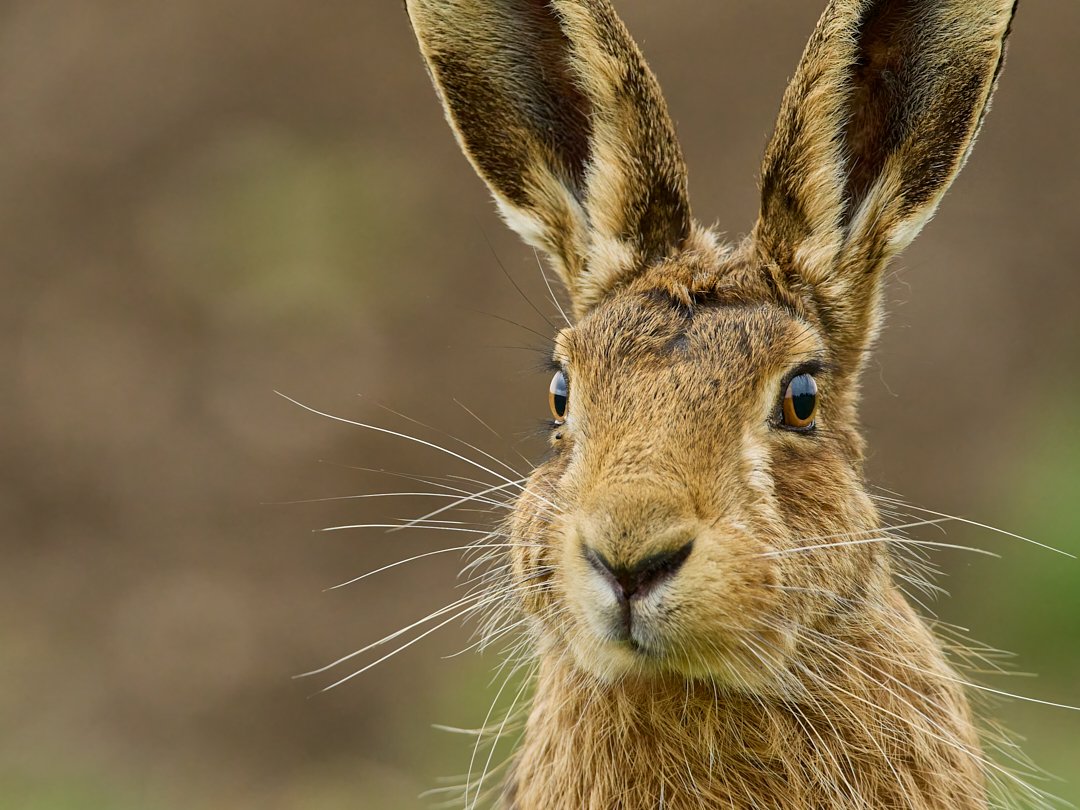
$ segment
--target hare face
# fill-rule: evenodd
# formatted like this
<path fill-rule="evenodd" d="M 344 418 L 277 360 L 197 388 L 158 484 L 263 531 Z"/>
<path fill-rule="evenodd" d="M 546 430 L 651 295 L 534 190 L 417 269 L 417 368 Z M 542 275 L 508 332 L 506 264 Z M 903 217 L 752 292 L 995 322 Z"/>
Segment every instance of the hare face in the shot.
<path fill-rule="evenodd" d="M 552 429 L 552 457 L 533 474 L 514 523 L 514 574 L 539 633 L 550 647 L 566 647 L 579 667 L 605 680 L 629 674 L 674 673 L 719 679 L 734 687 L 780 689 L 776 675 L 798 651 L 797 630 L 837 621 L 884 568 L 873 543 L 828 550 L 828 576 L 822 553 L 805 547 L 873 529 L 875 514 L 860 485 L 858 440 L 849 423 L 847 397 L 832 387 L 843 379 L 831 373 L 828 346 L 815 326 L 773 302 L 727 299 L 720 288 L 708 295 L 672 297 L 670 267 L 658 269 L 669 280 L 654 288 L 646 279 L 610 299 L 557 337 L 553 359 L 570 384 L 565 421 Z M 782 400 L 791 378 L 806 374 L 816 379 L 819 399 L 813 428 L 798 430 L 785 425 Z"/>

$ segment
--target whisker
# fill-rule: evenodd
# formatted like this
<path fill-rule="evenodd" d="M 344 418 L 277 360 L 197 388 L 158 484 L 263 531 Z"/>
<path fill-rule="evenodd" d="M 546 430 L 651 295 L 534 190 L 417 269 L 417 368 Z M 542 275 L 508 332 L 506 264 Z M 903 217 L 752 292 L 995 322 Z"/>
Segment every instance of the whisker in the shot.
<path fill-rule="evenodd" d="M 313 531 L 322 533 L 356 529 L 371 529 L 375 528 L 388 529 L 398 529 L 406 527 L 399 523 L 368 523 L 366 524 L 353 524 L 325 527 Z M 496 533 L 490 530 L 427 524 L 418 524 L 414 523 L 409 524 L 408 528 L 449 531 L 486 535 L 490 536 Z"/>
<path fill-rule="evenodd" d="M 939 672 L 926 670 L 903 660 L 887 656 L 879 652 L 871 653 L 892 664 L 906 668 L 920 674 L 942 679 L 961 686 L 1007 698 L 1057 708 L 1080 712 L 1080 707 L 1026 696 L 997 689 L 965 679 L 953 677 Z M 865 653 L 868 651 L 841 640 L 804 627 L 803 630 L 828 641 L 849 648 L 853 651 Z"/>
<path fill-rule="evenodd" d="M 402 644 L 390 652 L 332 683 L 318 691 L 326 692 L 339 686 L 366 672 L 415 644 L 453 622 L 485 608 L 493 602 L 503 597 L 505 594 L 491 594 L 482 593 L 465 597 L 411 625 L 342 658 L 317 670 L 299 675 L 293 678 L 305 677 L 326 671 L 349 659 L 353 658 L 405 633 L 410 630 L 448 612 L 453 612 L 449 617 Z"/>
<path fill-rule="evenodd" d="M 483 419 L 458 399 L 454 398 L 453 401 L 457 405 L 499 440 L 509 445 L 515 454 L 528 466 L 530 470 L 535 470 L 536 465 L 523 455 L 516 447 L 509 443 Z"/>
<path fill-rule="evenodd" d="M 947 520 L 951 520 L 991 531 L 998 534 L 1019 540 L 1024 542 L 1062 555 L 1077 560 L 1077 556 L 1071 553 L 1006 530 L 965 518 L 909 504 L 894 498 L 871 494 L 869 497 L 908 508 L 927 514 L 935 515 Z"/>
<path fill-rule="evenodd" d="M 479 608 L 480 604 L 474 604 L 463 609 L 431 628 L 427 630 L 383 656 L 318 691 L 325 692 L 335 688 L 355 678 L 417 643 L 450 623 Z"/>
<path fill-rule="evenodd" d="M 801 542 L 820 541 L 854 537 L 870 534 L 876 534 L 881 532 L 898 531 L 945 523 L 952 519 L 948 517 L 940 517 L 942 518 L 922 520 L 896 525 L 876 526 L 868 529 L 846 531 L 823 535 L 809 536 L 801 538 Z"/>
<path fill-rule="evenodd" d="M 546 334 L 506 317 L 490 312 L 470 307 L 461 307 L 466 311 L 481 315 L 514 326 L 530 333 L 544 341 L 546 344 L 550 343 L 551 338 L 550 334 Z"/>
<path fill-rule="evenodd" d="M 549 296 L 559 312 L 567 327 L 572 327 L 572 323 L 558 299 L 551 285 L 538 253 L 534 248 L 534 256 L 536 260 L 539 271 L 547 289 Z M 551 326 L 554 330 L 554 325 Z"/>
<path fill-rule="evenodd" d="M 431 518 L 448 511 L 477 497 L 486 495 L 496 491 L 500 491 L 508 486 L 516 486 L 528 479 L 519 479 L 518 481 L 508 482 L 501 485 L 490 487 L 478 493 L 468 495 L 443 506 L 402 525 L 400 528 L 407 528 L 417 523 L 417 522 Z"/>
<path fill-rule="evenodd" d="M 551 321 L 535 304 L 524 291 L 509 272 L 501 260 L 487 236 L 486 232 L 481 229 L 481 232 L 497 264 L 504 275 L 535 313 L 541 317 L 551 330 L 556 330 L 557 327 Z"/>
<path fill-rule="evenodd" d="M 418 474 L 398 472 L 382 468 L 377 468 L 355 465 L 338 463 L 337 466 L 351 470 L 379 474 L 439 488 L 455 494 L 468 494 L 470 490 L 448 484 L 447 481 L 465 482 L 472 483 L 482 487 L 487 487 L 489 482 L 457 475 L 438 476 L 430 475 L 422 476 Z M 320 463 L 334 463 L 325 461 Z M 509 483 L 502 486 L 509 486 Z"/>
<path fill-rule="evenodd" d="M 774 558 L 817 550 L 880 543 L 887 543 L 925 547 L 943 548 L 966 551 L 990 557 L 1000 558 L 999 554 L 983 549 L 955 544 L 918 540 L 899 537 L 882 536 L 855 540 L 848 540 L 831 543 L 817 544 L 765 552 L 756 556 L 762 558 Z"/>
<path fill-rule="evenodd" d="M 516 706 L 530 684 L 530 679 L 525 679 L 516 694 L 506 715 L 495 736 L 482 772 L 477 784 L 474 802 L 471 806 L 472 810 L 476 809 L 480 800 L 483 784 L 489 771 L 497 745 Z M 469 797 L 466 790 L 466 802 Z"/>
<path fill-rule="evenodd" d="M 399 438 L 433 449 L 450 456 L 484 472 L 510 485 L 516 483 L 505 476 L 468 457 L 447 448 L 424 439 L 397 431 L 345 418 L 321 411 L 296 400 L 276 390 L 275 394 L 309 412 L 331 420 Z"/>
<path fill-rule="evenodd" d="M 476 741 L 473 747 L 466 773 L 466 780 L 464 788 L 464 803 L 468 806 L 471 784 L 471 779 L 476 759 L 484 734 L 478 732 Z M 490 705 L 481 727 L 481 732 L 487 728 L 499 700 L 505 689 L 520 668 L 513 668 L 508 674 L 500 686 Z"/>
<path fill-rule="evenodd" d="M 446 553 L 467 551 L 478 548 L 484 548 L 488 549 L 522 547 L 542 547 L 512 543 L 497 543 L 459 546 L 439 549 L 412 556 L 381 567 L 326 589 L 324 592 L 336 590 L 368 578 L 375 575 L 411 562 Z"/>
<path fill-rule="evenodd" d="M 346 655 L 322 667 L 293 676 L 293 679 L 306 678 L 323 673 L 339 665 L 400 636 L 417 627 L 422 625 L 431 620 L 470 603 L 475 602 L 484 598 L 482 594 L 471 594 L 460 598 L 416 621 L 364 647 Z"/>
<path fill-rule="evenodd" d="M 375 403 L 382 409 L 416 425 L 435 432 L 448 438 L 478 453 L 499 465 L 515 476 L 521 477 L 521 473 L 513 467 L 490 453 L 468 442 L 445 431 L 427 424 L 381 403 Z"/>
<path fill-rule="evenodd" d="M 476 650 L 482 651 L 496 641 L 520 627 L 529 623 L 529 618 L 525 617 L 514 622 L 499 629 L 485 632 L 481 638 L 456 652 L 443 656 L 444 659 L 450 659 L 458 657 L 470 651 Z"/>
<path fill-rule="evenodd" d="M 267 505 L 292 505 L 322 503 L 342 501 L 373 499 L 396 497 L 428 497 L 445 499 L 456 498 L 457 493 L 444 492 L 438 493 L 414 491 L 416 492 L 387 492 L 359 494 L 295 500 L 275 502 Z M 495 507 L 511 509 L 513 505 L 500 501 L 491 499 L 479 501 Z M 479 493 L 473 498 L 479 498 Z"/>
<path fill-rule="evenodd" d="M 1009 780 L 1015 785 L 1037 797 L 1043 797 L 1046 793 L 1027 783 L 1020 775 L 1002 767 L 966 744 L 950 738 L 948 730 L 920 709 L 913 703 L 879 681 L 876 684 L 913 711 L 929 725 L 945 736 L 926 732 L 931 737 L 950 746 L 981 764 L 988 773 L 993 771 Z M 838 686 L 834 683 L 829 683 L 827 688 L 834 689 L 895 719 L 903 720 L 902 716 Z M 841 657 L 819 641 L 815 648 L 833 660 L 838 666 L 853 667 L 862 674 L 867 674 L 857 665 L 849 657 Z M 913 688 L 875 667 L 877 671 L 914 695 L 928 701 L 931 705 L 935 705 L 933 701 Z M 1023 774 L 1029 778 L 1032 774 Z"/>

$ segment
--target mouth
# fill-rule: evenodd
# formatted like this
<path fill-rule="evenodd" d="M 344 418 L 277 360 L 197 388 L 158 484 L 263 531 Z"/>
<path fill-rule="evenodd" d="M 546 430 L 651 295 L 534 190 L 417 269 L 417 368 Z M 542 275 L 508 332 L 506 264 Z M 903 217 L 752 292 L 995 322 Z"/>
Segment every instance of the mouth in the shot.
<path fill-rule="evenodd" d="M 587 639 L 577 639 L 570 644 L 575 662 L 580 669 L 603 682 L 611 684 L 629 679 L 646 681 L 677 679 L 681 682 L 707 682 L 736 692 L 759 695 L 783 694 L 783 685 L 774 681 L 778 669 L 754 657 L 742 654 L 737 647 L 721 647 L 707 651 L 676 644 L 658 645 L 630 637 L 619 639 L 607 638 L 598 640 L 594 635 L 590 643 Z"/>
<path fill-rule="evenodd" d="M 656 616 L 650 615 L 655 611 L 645 611 L 638 605 L 625 603 L 620 606 L 619 617 L 610 620 L 609 631 L 604 638 L 606 642 L 641 657 L 658 661 L 665 657 L 666 645 Z"/>
<path fill-rule="evenodd" d="M 608 683 L 628 678 L 663 679 L 671 677 L 712 682 L 742 692 L 771 694 L 781 688 L 774 682 L 785 667 L 787 641 L 782 638 L 761 638 L 758 633 L 746 631 L 752 637 L 748 642 L 743 633 L 719 635 L 708 633 L 707 628 L 686 624 L 690 617 L 672 615 L 666 602 L 657 595 L 657 599 L 630 606 L 628 623 L 622 622 L 622 611 L 615 605 L 599 610 L 595 604 L 582 613 L 576 632 L 565 638 L 573 658 L 582 670 Z"/>
<path fill-rule="evenodd" d="M 641 658 L 657 661 L 663 657 L 663 650 L 631 634 L 610 635 L 602 641 L 605 645 L 609 645 L 612 649 L 630 653 Z"/>
<path fill-rule="evenodd" d="M 656 613 L 654 604 L 645 609 L 638 604 L 630 605 L 610 605 L 607 610 L 592 610 L 585 614 L 585 622 L 571 638 L 571 649 L 580 667 L 606 680 L 613 680 L 625 676 L 655 676 L 681 672 L 685 667 L 676 652 L 679 646 L 666 636 L 664 623 Z"/>

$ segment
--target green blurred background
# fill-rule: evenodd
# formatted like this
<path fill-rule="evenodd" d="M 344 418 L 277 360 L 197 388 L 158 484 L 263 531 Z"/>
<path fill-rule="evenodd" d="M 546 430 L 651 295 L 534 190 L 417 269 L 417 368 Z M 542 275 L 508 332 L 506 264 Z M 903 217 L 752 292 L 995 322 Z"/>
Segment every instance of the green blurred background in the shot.
<path fill-rule="evenodd" d="M 468 644 L 468 629 L 452 625 L 341 688 L 310 698 L 328 680 L 291 680 L 454 599 L 455 555 L 440 555 L 336 592 L 323 589 L 378 565 L 455 542 L 435 532 L 312 532 L 320 527 L 414 516 L 428 502 L 386 499 L 285 503 L 415 487 L 359 467 L 435 475 L 469 474 L 445 456 L 321 418 L 274 395 L 275 389 L 339 416 L 403 427 L 381 404 L 480 444 L 509 461 L 541 452 L 531 432 L 545 413 L 546 377 L 536 370 L 549 328 L 500 271 L 500 261 L 542 312 L 554 314 L 532 254 L 502 227 L 444 125 L 399 1 L 184 0 L 164 5 L 117 0 L 13 0 L 0 4 L 0 497 L 0 807 L 33 810 L 100 808 L 407 808 L 431 805 L 418 794 L 467 768 L 470 741 L 431 727 L 480 725 L 498 656 L 443 658 Z M 1080 2 L 1047 0 L 1022 4 L 996 104 L 973 158 L 936 220 L 892 272 L 889 327 L 864 383 L 871 480 L 922 506 L 975 518 L 1080 553 L 1080 277 L 1075 256 L 1080 205 Z M 659 75 L 684 142 L 697 216 L 740 234 L 753 223 L 756 168 L 786 81 L 819 12 L 819 2 L 624 0 L 616 3 Z M 994 550 L 1003 558 L 936 554 L 952 596 L 933 608 L 985 643 L 1018 652 L 1017 667 L 1040 677 L 990 679 L 992 686 L 1050 700 L 1080 704 L 1080 563 L 983 530 L 951 527 L 947 541 Z M 1066 781 L 1049 788 L 1080 803 L 1080 713 L 1014 702 L 996 709 L 1037 762 Z M 504 437 L 497 439 L 454 403 L 459 399 Z"/>

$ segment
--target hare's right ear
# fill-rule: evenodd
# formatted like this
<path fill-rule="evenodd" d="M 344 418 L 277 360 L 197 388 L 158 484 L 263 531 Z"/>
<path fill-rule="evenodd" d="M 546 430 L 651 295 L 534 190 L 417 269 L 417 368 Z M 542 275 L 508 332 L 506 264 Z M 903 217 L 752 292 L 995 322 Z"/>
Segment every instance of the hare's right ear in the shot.
<path fill-rule="evenodd" d="M 567 289 L 579 316 L 630 275 L 678 250 L 692 232 L 684 162 L 660 91 L 638 48 L 606 0 L 407 0 L 406 5 L 423 55 L 460 146 L 492 191 L 505 220 L 528 242 L 548 254 Z"/>
<path fill-rule="evenodd" d="M 821 317 L 840 364 L 856 371 L 877 330 L 881 279 L 885 263 L 912 240 L 930 217 L 967 158 L 990 101 L 1015 7 L 1015 0 L 832 0 L 818 24 L 786 93 L 777 126 L 763 165 L 761 213 L 753 235 L 762 255 L 775 266 L 788 287 L 808 300 Z"/>

